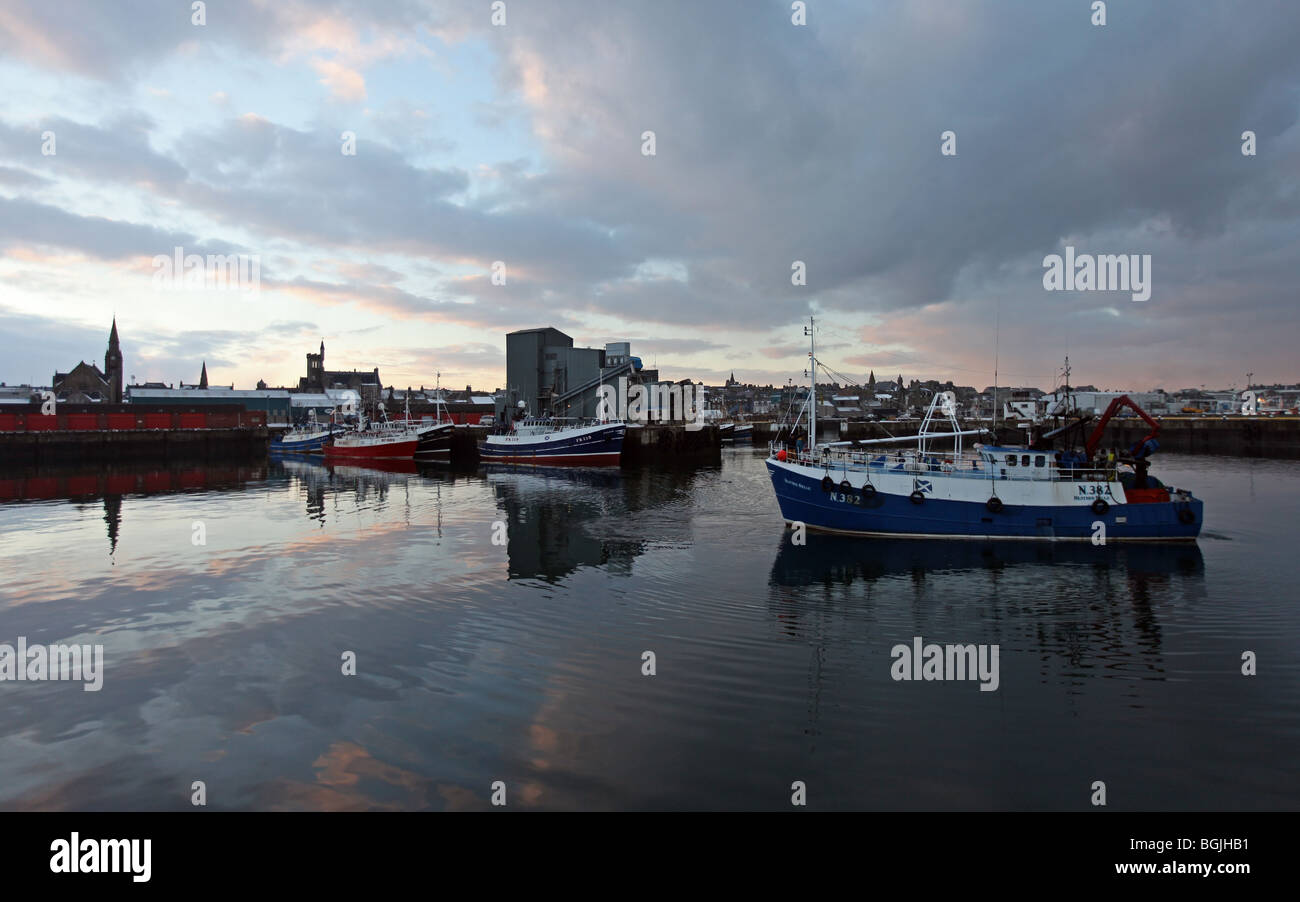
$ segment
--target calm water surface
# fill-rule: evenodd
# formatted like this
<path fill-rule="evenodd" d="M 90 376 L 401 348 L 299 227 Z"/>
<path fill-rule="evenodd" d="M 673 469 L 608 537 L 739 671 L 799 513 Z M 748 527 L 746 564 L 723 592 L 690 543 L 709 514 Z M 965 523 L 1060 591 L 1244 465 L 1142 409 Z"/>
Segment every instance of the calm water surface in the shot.
<path fill-rule="evenodd" d="M 507 471 L 465 474 L 384 472 L 289 459 L 246 469 L 0 480 L 0 500 L 0 642 L 103 644 L 106 674 L 99 693 L 69 682 L 0 682 L 0 807 L 12 809 L 189 809 L 192 781 L 205 781 L 210 809 L 472 809 L 489 807 L 492 781 L 505 780 L 510 807 L 543 809 L 789 809 L 791 782 L 805 781 L 811 809 L 1087 809 L 1092 781 L 1105 780 L 1110 809 L 1300 808 L 1300 617 L 1296 588 L 1300 469 L 1296 462 L 1162 455 L 1153 473 L 1206 498 L 1206 530 L 1197 546 L 1067 546 L 809 538 L 806 548 L 789 543 L 758 452 L 726 450 L 720 467 L 681 472 Z M 1000 645 L 1000 688 L 982 693 L 975 682 L 894 682 L 890 649 L 919 635 L 932 642 Z M 1240 675 L 1242 651 L 1257 653 L 1259 676 Z M 641 675 L 643 651 L 656 653 L 657 675 Z M 355 652 L 358 675 L 342 675 L 343 652 Z"/>

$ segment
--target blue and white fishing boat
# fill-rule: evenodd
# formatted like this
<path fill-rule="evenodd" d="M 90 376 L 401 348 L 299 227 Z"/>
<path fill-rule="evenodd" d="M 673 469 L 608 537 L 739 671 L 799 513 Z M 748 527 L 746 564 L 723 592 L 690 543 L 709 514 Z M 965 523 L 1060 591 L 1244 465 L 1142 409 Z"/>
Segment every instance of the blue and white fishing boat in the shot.
<path fill-rule="evenodd" d="M 479 453 L 484 463 L 523 463 L 551 466 L 564 465 L 595 466 L 619 464 L 627 425 L 621 422 L 589 422 L 568 424 L 568 421 L 548 418 L 527 418 L 517 422 L 509 433 L 489 435 Z"/>
<path fill-rule="evenodd" d="M 1079 450 L 1048 447 L 1050 438 L 1031 447 L 975 443 L 965 450 L 962 440 L 981 436 L 987 430 L 959 428 L 954 393 L 942 391 L 933 398 L 916 436 L 816 445 L 815 405 L 808 405 L 808 445 L 773 442 L 766 462 L 783 518 L 789 523 L 801 522 L 810 530 L 878 536 L 1109 541 L 1124 540 L 1195 540 L 1202 526 L 1204 503 L 1186 490 L 1167 487 L 1148 474 L 1149 456 L 1156 450 L 1159 425 L 1125 397 L 1115 399 Z M 1152 432 L 1113 462 L 1097 454 L 1105 424 L 1126 403 L 1150 424 Z M 902 443 L 913 445 L 903 451 L 875 447 Z M 812 385 L 816 384 L 816 357 L 811 353 Z"/>
<path fill-rule="evenodd" d="M 313 453 L 322 452 L 325 446 L 330 443 L 334 435 L 344 431 L 344 427 L 330 423 L 321 424 L 316 422 L 313 415 L 306 423 L 294 427 L 283 434 L 271 443 L 270 450 L 274 452 Z"/>

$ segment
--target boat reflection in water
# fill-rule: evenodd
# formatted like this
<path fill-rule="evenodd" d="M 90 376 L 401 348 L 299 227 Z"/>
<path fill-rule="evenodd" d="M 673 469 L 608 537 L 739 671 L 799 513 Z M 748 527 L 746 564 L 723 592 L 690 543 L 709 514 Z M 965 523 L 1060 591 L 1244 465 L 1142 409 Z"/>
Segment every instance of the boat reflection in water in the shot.
<path fill-rule="evenodd" d="M 789 532 L 783 538 L 772 572 L 772 582 L 784 586 L 845 583 L 900 575 L 999 569 L 1032 565 L 1046 567 L 1060 565 L 1122 571 L 1131 579 L 1166 578 L 1174 575 L 1197 576 L 1203 573 L 1203 557 L 1197 544 L 1121 543 L 1099 546 L 1080 543 L 1052 543 L 1008 541 L 956 541 L 873 538 L 808 533 L 806 545 L 795 545 Z"/>
<path fill-rule="evenodd" d="M 614 573 L 629 574 L 632 559 L 643 551 L 644 543 L 632 537 L 611 536 L 608 528 L 618 516 L 617 490 L 622 478 L 618 469 L 531 467 L 525 470 L 507 465 L 486 465 L 485 478 L 505 516 L 509 579 L 538 579 L 554 583 L 584 567 L 602 567 Z"/>
<path fill-rule="evenodd" d="M 324 524 L 326 517 L 326 501 L 331 498 L 335 504 L 342 498 L 363 508 L 381 509 L 387 502 L 393 489 L 400 490 L 402 502 L 409 507 L 412 503 L 411 488 L 429 482 L 432 486 L 432 493 L 422 492 L 429 504 L 440 511 L 439 489 L 449 480 L 447 468 L 412 460 L 333 461 L 305 455 L 277 454 L 271 457 L 271 479 L 284 478 L 297 483 L 305 498 L 308 518 Z"/>
<path fill-rule="evenodd" d="M 332 461 L 316 456 L 282 453 L 272 453 L 271 459 L 285 474 L 328 478 L 331 473 L 345 477 L 358 478 L 370 473 L 416 474 L 421 472 L 422 465 L 413 459 L 379 459 L 359 461 Z"/>
<path fill-rule="evenodd" d="M 420 471 L 420 467 L 414 459 L 409 460 L 401 459 L 378 459 L 362 463 L 332 464 L 330 468 L 336 476 L 347 478 L 363 478 L 370 474 L 379 473 L 414 475 Z"/>
<path fill-rule="evenodd" d="M 803 634 L 805 618 L 816 608 L 851 608 L 855 614 L 873 621 L 894 637 L 941 625 L 962 635 L 986 635 L 991 629 L 1020 647 L 1051 657 L 1065 657 L 1071 664 L 1134 667 L 1148 673 L 1164 671 L 1159 613 L 1173 606 L 1201 603 L 1206 599 L 1204 563 L 1199 546 L 1185 543 L 1119 543 L 1100 546 L 1078 543 L 872 539 L 809 533 L 807 546 L 794 545 L 791 534 L 784 535 L 771 571 L 772 598 L 777 617 L 791 637 Z"/>
<path fill-rule="evenodd" d="M 596 567 L 621 576 L 630 576 L 632 560 L 652 548 L 680 547 L 691 542 L 691 522 L 676 509 L 690 496 L 698 471 L 690 469 L 669 470 L 516 466 L 499 464 L 483 466 L 484 478 L 494 494 L 507 526 L 508 578 L 557 582 L 583 568 Z"/>

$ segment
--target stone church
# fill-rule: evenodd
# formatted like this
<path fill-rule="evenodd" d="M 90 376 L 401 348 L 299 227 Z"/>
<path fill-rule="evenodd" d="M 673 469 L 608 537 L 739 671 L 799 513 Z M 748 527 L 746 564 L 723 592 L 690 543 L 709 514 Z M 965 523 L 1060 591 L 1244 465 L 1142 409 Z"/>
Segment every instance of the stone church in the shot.
<path fill-rule="evenodd" d="M 102 372 L 95 364 L 82 361 L 66 373 L 54 372 L 52 387 L 58 401 L 69 403 L 104 403 L 121 404 L 123 399 L 123 364 L 115 318 L 114 317 Z"/>
<path fill-rule="evenodd" d="M 324 369 L 325 355 L 325 346 L 322 340 L 319 354 L 307 353 L 307 375 L 299 379 L 298 392 L 320 393 L 328 389 L 355 389 L 364 402 L 372 402 L 378 398 L 382 387 L 378 368 L 368 371 L 332 371 Z"/>

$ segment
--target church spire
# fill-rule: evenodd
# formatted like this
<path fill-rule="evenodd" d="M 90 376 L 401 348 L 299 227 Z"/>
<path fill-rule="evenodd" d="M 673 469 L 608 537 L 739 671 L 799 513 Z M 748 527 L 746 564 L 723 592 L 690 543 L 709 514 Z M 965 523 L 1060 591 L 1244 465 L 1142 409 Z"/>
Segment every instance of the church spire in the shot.
<path fill-rule="evenodd" d="M 203 363 L 199 385 L 199 389 L 208 389 L 208 378 L 206 370 L 206 362 L 204 361 Z"/>
<path fill-rule="evenodd" d="M 109 402 L 115 404 L 123 403 L 123 359 L 119 344 L 119 340 L 115 317 L 114 317 L 107 350 L 105 356 L 104 376 L 108 384 Z"/>

